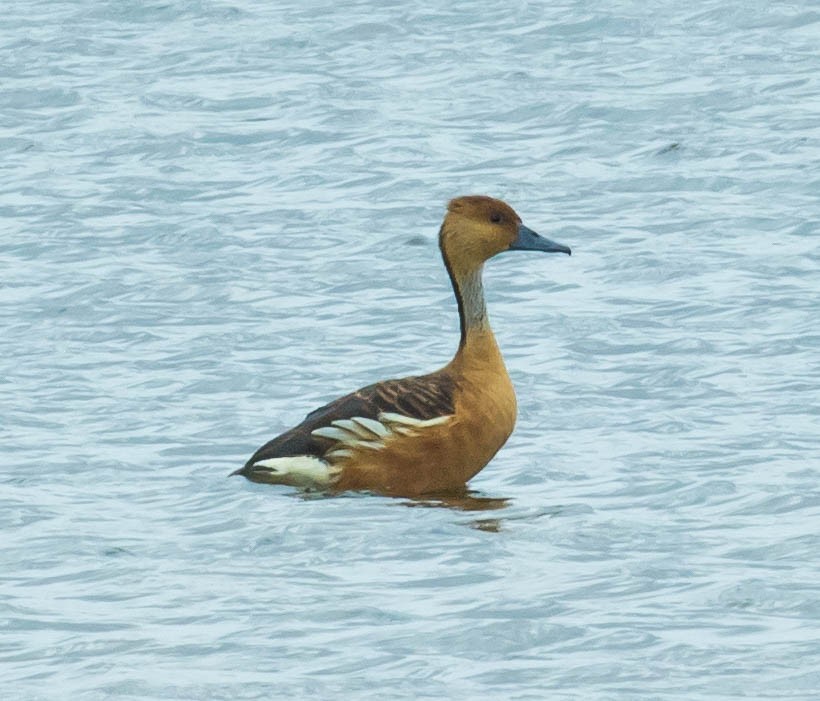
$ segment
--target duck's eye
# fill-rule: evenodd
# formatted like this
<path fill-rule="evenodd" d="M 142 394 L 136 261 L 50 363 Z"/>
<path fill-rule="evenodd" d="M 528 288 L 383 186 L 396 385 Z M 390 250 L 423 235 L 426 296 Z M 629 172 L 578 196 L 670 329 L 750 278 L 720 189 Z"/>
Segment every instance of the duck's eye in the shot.
<path fill-rule="evenodd" d="M 490 221 L 493 223 L 501 223 L 502 219 L 503 219 L 501 214 L 496 212 L 493 212 L 490 217 Z"/>

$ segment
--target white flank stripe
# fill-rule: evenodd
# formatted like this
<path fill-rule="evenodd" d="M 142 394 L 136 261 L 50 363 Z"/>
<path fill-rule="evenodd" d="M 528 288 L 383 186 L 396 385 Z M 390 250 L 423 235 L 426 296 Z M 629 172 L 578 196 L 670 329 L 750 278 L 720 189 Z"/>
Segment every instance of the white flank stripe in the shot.
<path fill-rule="evenodd" d="M 329 439 L 341 442 L 345 442 L 358 437 L 350 432 L 336 426 L 325 426 L 312 431 L 312 435 Z"/>
<path fill-rule="evenodd" d="M 356 450 L 380 450 L 385 448 L 391 437 L 402 436 L 411 436 L 427 428 L 443 424 L 450 420 L 453 416 L 447 415 L 427 420 L 421 420 L 391 412 L 379 413 L 379 421 L 363 417 L 354 417 L 350 419 L 340 419 L 332 422 L 331 426 L 323 426 L 312 431 L 312 435 L 336 442 L 325 455 L 327 459 L 353 457 Z"/>
<path fill-rule="evenodd" d="M 326 458 L 331 460 L 336 459 L 353 457 L 354 453 L 352 450 L 341 448 L 329 451 L 325 456 Z"/>
<path fill-rule="evenodd" d="M 344 419 L 340 420 L 332 421 L 332 425 L 343 429 L 351 433 L 352 435 L 361 439 L 369 440 L 375 437 L 372 433 L 353 419 Z"/>
<path fill-rule="evenodd" d="M 452 415 L 446 415 L 426 420 L 417 419 L 391 412 L 383 412 L 379 415 L 379 419 L 382 423 L 393 424 L 399 424 L 414 428 L 427 428 L 445 423 L 451 419 Z"/>
<path fill-rule="evenodd" d="M 388 435 L 389 431 L 383 424 L 376 420 L 364 417 L 353 417 L 352 420 L 366 428 L 378 438 L 382 438 Z"/>

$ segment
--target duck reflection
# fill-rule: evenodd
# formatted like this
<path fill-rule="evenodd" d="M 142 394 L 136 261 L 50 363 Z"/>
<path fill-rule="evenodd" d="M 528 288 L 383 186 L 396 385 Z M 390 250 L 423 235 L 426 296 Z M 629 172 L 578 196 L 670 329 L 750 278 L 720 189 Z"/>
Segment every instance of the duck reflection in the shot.
<path fill-rule="evenodd" d="M 401 502 L 404 506 L 430 508 L 446 508 L 458 511 L 468 512 L 497 511 L 507 508 L 512 502 L 511 498 L 485 496 L 478 492 L 466 489 L 462 491 Z M 470 528 L 487 532 L 497 533 L 501 531 L 504 518 L 483 518 L 470 520 L 464 524 Z"/>

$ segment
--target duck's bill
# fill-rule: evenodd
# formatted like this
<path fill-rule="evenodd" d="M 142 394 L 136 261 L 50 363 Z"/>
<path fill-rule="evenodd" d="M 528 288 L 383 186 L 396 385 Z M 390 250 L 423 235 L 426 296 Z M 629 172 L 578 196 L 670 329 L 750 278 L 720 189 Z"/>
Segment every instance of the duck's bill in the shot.
<path fill-rule="evenodd" d="M 571 250 L 569 247 L 541 236 L 521 223 L 518 229 L 517 237 L 510 246 L 508 250 L 538 251 L 552 253 L 564 253 L 571 256 Z"/>

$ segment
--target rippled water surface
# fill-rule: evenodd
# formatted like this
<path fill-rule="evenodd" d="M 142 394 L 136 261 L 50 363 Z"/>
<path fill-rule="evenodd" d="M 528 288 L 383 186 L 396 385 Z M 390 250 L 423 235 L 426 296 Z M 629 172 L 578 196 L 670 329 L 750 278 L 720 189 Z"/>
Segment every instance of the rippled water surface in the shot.
<path fill-rule="evenodd" d="M 0 26 L 0 529 L 0 683 L 2 699 L 640 699 L 820 699 L 820 6 L 812 2 L 430 2 L 6 1 Z M 458 318 L 434 239 L 447 199 L 470 192 L 505 197 L 531 227 L 574 248 L 573 258 L 517 254 L 491 262 L 486 277 L 491 317 L 519 394 L 520 422 L 508 445 L 471 484 L 475 499 L 443 505 L 362 495 L 322 498 L 225 477 L 255 449 L 323 401 L 377 379 L 433 370 L 455 351 Z"/>

